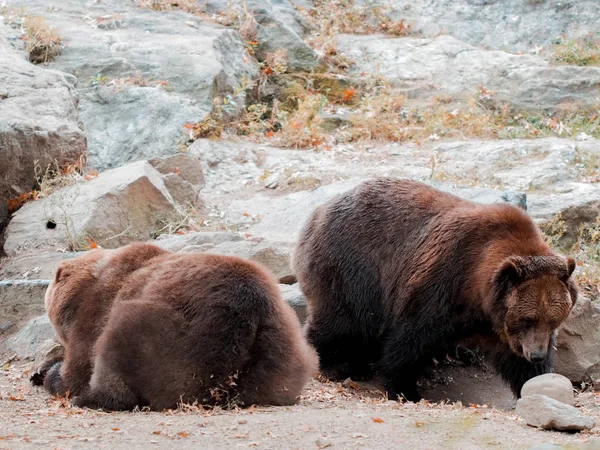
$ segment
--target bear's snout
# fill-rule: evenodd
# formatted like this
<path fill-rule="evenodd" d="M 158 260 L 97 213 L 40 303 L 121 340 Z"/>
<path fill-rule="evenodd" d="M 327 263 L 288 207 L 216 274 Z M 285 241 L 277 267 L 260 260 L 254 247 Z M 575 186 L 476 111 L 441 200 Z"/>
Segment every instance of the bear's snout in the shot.
<path fill-rule="evenodd" d="M 548 349 L 550 338 L 549 333 L 547 333 L 545 329 L 541 330 L 534 329 L 527 333 L 521 343 L 523 356 L 529 361 L 533 363 L 542 363 L 547 357 Z"/>
<path fill-rule="evenodd" d="M 530 356 L 529 360 L 533 363 L 539 363 L 543 362 L 546 359 L 547 353 L 546 351 L 535 351 L 530 354 Z"/>

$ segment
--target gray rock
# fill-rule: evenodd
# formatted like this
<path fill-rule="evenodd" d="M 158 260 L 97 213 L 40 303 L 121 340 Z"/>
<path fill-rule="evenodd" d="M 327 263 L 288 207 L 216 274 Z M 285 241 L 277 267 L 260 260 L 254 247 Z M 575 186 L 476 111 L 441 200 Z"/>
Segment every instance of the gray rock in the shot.
<path fill-rule="evenodd" d="M 4 258 L 0 260 L 0 279 L 11 280 L 9 279 L 38 280 L 47 280 L 53 278 L 56 268 L 61 261 L 78 256 L 80 252 L 59 252 L 27 254 Z"/>
<path fill-rule="evenodd" d="M 173 249 L 182 253 L 206 253 L 236 256 L 257 262 L 265 267 L 278 278 L 280 282 L 289 284 L 296 282 L 296 278 L 292 271 L 290 263 L 290 256 L 293 246 L 289 243 L 270 242 L 259 239 L 250 239 L 246 240 L 238 239 L 224 239 L 219 243 L 214 243 L 209 240 L 202 237 L 203 234 L 220 234 L 218 233 L 197 233 L 193 238 L 177 240 L 169 239 L 166 241 L 166 245 L 160 241 L 155 241 L 158 245 L 164 248 Z M 227 235 L 227 233 L 221 233 Z"/>
<path fill-rule="evenodd" d="M 443 93 L 462 100 L 470 99 L 483 86 L 493 93 L 491 99 L 499 104 L 505 102 L 520 110 L 539 110 L 555 108 L 562 103 L 569 102 L 591 106 L 596 102 L 597 86 L 600 81 L 600 67 L 551 66 L 543 57 L 531 55 L 517 55 L 495 50 L 486 50 L 469 45 L 450 36 L 440 36 L 434 39 L 402 38 L 391 39 L 380 35 L 357 36 L 353 35 L 342 35 L 337 38 L 339 50 L 358 62 L 352 69 L 357 73 L 378 71 L 409 97 L 428 99 Z"/>
<path fill-rule="evenodd" d="M 474 45 L 511 51 L 527 51 L 538 46 L 549 46 L 561 35 L 580 36 L 598 31 L 597 18 L 600 14 L 600 4 L 594 0 L 566 1 L 555 1 L 533 0 L 529 1 L 513 0 L 498 1 L 440 0 L 425 2 L 416 2 L 409 0 L 388 0 L 388 4 L 395 8 L 395 16 L 414 22 L 413 31 L 429 36 L 435 36 L 443 32 Z"/>
<path fill-rule="evenodd" d="M 600 372 L 600 334 L 600 309 L 585 297 L 580 297 L 575 305 L 568 318 L 558 330 L 556 346 L 557 350 L 554 360 L 554 372 L 565 376 L 573 382 L 594 382 L 599 378 Z"/>
<path fill-rule="evenodd" d="M 526 397 L 530 395 L 539 394 L 547 396 L 553 399 L 569 405 L 573 405 L 574 399 L 573 387 L 571 381 L 565 376 L 555 373 L 549 373 L 530 378 L 523 386 L 521 390 L 521 396 Z"/>
<path fill-rule="evenodd" d="M 55 333 L 52 325 L 45 314 L 32 319 L 17 333 L 9 339 L 8 348 L 11 352 L 15 353 L 20 359 L 34 359 L 41 347 L 49 341 L 53 342 L 55 338 Z"/>
<path fill-rule="evenodd" d="M 200 190 L 204 187 L 205 183 L 202 166 L 202 162 L 199 157 L 188 153 L 181 153 L 163 158 L 154 158 L 148 162 L 162 174 L 165 185 L 175 202 L 184 207 L 201 207 L 203 203 L 200 197 Z"/>
<path fill-rule="evenodd" d="M 518 399 L 515 411 L 517 415 L 524 419 L 528 425 L 549 430 L 568 431 L 580 431 L 593 428 L 595 425 L 595 419 L 585 416 L 574 407 L 558 401 L 544 395 L 535 394 Z"/>
<path fill-rule="evenodd" d="M 165 186 L 159 173 L 147 162 L 141 161 L 102 173 L 95 179 L 63 188 L 38 201 L 28 203 L 15 214 L 5 232 L 6 238 L 4 248 L 7 254 L 13 255 L 22 250 L 58 247 L 64 247 L 73 250 L 85 249 L 89 244 L 88 238 L 105 248 L 115 248 L 134 241 L 151 239 L 161 225 L 161 221 L 170 221 L 179 214 L 171 197 Z"/>
<path fill-rule="evenodd" d="M 29 320 L 45 313 L 44 301 L 45 293 L 50 281 L 48 280 L 17 280 L 15 281 L 0 281 L 0 336 L 4 334 L 13 332 Z"/>
<path fill-rule="evenodd" d="M 293 308 L 296 313 L 301 324 L 304 324 L 306 320 L 308 312 L 307 311 L 307 303 L 306 299 L 302 293 L 298 284 L 291 284 L 293 285 L 283 284 L 279 284 L 282 293 L 283 299 Z"/>
<path fill-rule="evenodd" d="M 166 250 L 174 252 L 181 252 L 185 247 L 206 245 L 210 248 L 222 243 L 229 242 L 242 241 L 243 239 L 239 234 L 227 232 L 193 232 L 182 235 L 161 235 L 154 241 L 151 242 Z"/>
<path fill-rule="evenodd" d="M 276 173 L 269 176 L 264 180 L 264 184 L 265 188 L 274 189 L 279 185 L 279 181 L 280 175 Z"/>
<path fill-rule="evenodd" d="M 73 74 L 79 81 L 81 120 L 88 136 L 90 159 L 95 168 L 99 170 L 120 166 L 131 161 L 178 153 L 180 141 L 184 138 L 184 124 L 200 121 L 211 108 L 214 96 L 229 94 L 242 83 L 242 78 L 253 79 L 258 73 L 258 67 L 248 56 L 237 31 L 220 26 L 179 10 L 159 12 L 137 7 L 133 1 L 108 0 L 91 4 L 71 1 L 51 10 L 43 0 L 11 0 L 12 8 L 24 7 L 30 15 L 40 15 L 56 27 L 67 44 L 51 67 Z M 94 18 L 104 17 L 103 23 L 109 26 L 99 26 Z M 73 17 L 86 19 L 73 21 Z"/>
<path fill-rule="evenodd" d="M 340 194 L 344 193 L 362 183 L 366 179 L 353 179 L 322 186 L 312 191 L 295 192 L 285 196 L 277 197 L 258 195 L 248 200 L 233 200 L 225 210 L 230 222 L 238 226 L 245 226 L 248 233 L 275 241 L 295 243 L 302 227 L 315 208 Z M 519 206 L 524 206 L 525 198 L 522 194 L 508 193 L 497 190 L 473 188 L 457 188 L 451 185 L 439 183 L 434 183 L 437 188 L 446 190 L 462 197 L 488 203 L 512 201 Z M 251 216 L 260 216 L 260 221 L 252 222 L 244 212 Z"/>
<path fill-rule="evenodd" d="M 200 188 L 205 185 L 205 181 L 203 171 L 201 158 L 195 155 L 188 153 L 179 153 L 174 155 L 160 158 L 161 157 L 154 158 L 148 161 L 152 166 L 162 174 L 171 174 L 176 173 L 185 181 L 190 183 L 195 186 Z"/>
<path fill-rule="evenodd" d="M 291 70 L 310 71 L 315 69 L 320 63 L 319 58 L 315 51 L 304 42 L 303 35 L 311 25 L 296 11 L 295 5 L 286 0 L 229 0 L 225 1 L 219 0 L 210 0 L 207 4 L 208 10 L 212 12 L 235 11 L 239 17 L 245 17 L 244 11 L 248 11 L 254 18 L 256 22 L 258 47 L 257 52 L 259 58 L 263 59 L 267 53 L 273 52 L 283 49 L 287 52 L 288 66 Z"/>
<path fill-rule="evenodd" d="M 28 62 L 12 49 L 4 39 L 0 36 L 0 205 L 0 230 L 7 216 L 5 201 L 32 190 L 37 184 L 34 168 L 36 164 L 43 170 L 55 161 L 61 166 L 74 161 L 86 153 L 87 147 L 86 137 L 78 127 L 77 96 L 75 89 L 76 80 L 73 76 L 54 70 L 43 69 Z"/>
<path fill-rule="evenodd" d="M 260 263 L 268 269 L 283 283 L 288 283 L 296 280 L 291 268 L 290 257 L 293 248 L 291 244 L 285 242 L 263 241 L 256 239 L 250 239 L 241 241 L 229 242 L 224 242 L 206 250 L 210 253 L 237 256 L 251 260 Z"/>

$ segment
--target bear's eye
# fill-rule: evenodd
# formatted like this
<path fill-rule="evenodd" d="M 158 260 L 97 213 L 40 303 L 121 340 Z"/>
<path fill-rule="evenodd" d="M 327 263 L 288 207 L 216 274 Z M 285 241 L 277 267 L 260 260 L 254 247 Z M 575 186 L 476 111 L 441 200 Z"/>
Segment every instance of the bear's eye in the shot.
<path fill-rule="evenodd" d="M 524 318 L 519 321 L 519 327 L 524 330 L 532 328 L 535 324 L 536 323 L 535 319 L 531 318 Z"/>

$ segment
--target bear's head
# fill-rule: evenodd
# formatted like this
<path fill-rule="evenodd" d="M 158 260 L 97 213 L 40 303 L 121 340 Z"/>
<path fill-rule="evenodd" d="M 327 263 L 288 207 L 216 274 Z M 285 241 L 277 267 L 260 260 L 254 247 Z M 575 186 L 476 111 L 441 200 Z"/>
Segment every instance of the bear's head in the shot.
<path fill-rule="evenodd" d="M 106 250 L 99 249 L 87 252 L 83 255 L 72 259 L 63 261 L 59 264 L 52 280 L 45 293 L 45 307 L 51 321 L 54 325 L 60 341 L 64 343 L 65 339 L 64 332 L 73 315 L 83 301 L 95 297 L 89 293 L 96 285 L 95 280 L 94 265 L 105 256 Z"/>
<path fill-rule="evenodd" d="M 546 359 L 554 332 L 568 316 L 577 298 L 577 287 L 571 276 L 575 268 L 575 261 L 571 258 L 564 258 L 557 256 L 518 256 L 507 258 L 495 274 L 494 280 L 497 311 L 502 319 L 497 325 L 501 337 L 510 347 L 513 352 L 534 363 L 540 363 Z"/>
<path fill-rule="evenodd" d="M 73 324 L 75 316 L 80 313 L 92 320 L 102 322 L 102 317 L 98 315 L 106 312 L 104 306 L 111 302 L 126 281 L 129 274 L 146 265 L 148 261 L 167 252 L 154 245 L 140 243 L 136 243 L 117 249 L 97 249 L 89 251 L 75 258 L 63 261 L 59 264 L 53 279 L 47 289 L 45 297 L 45 308 L 61 342 L 65 344 L 66 335 Z"/>

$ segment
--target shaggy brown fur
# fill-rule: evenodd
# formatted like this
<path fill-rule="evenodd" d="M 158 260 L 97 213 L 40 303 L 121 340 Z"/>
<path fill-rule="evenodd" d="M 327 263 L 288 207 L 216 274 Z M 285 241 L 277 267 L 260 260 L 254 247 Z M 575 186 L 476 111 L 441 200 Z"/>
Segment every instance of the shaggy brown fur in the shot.
<path fill-rule="evenodd" d="M 302 336 L 299 322 L 293 310 L 281 298 L 276 281 L 268 272 L 257 264 L 234 257 L 203 254 L 174 254 L 149 244 L 135 244 L 116 250 L 93 250 L 78 258 L 62 262 L 46 294 L 46 308 L 65 351 L 64 361 L 53 365 L 45 376 L 44 385 L 50 393 L 64 395 L 69 391 L 75 405 L 117 410 L 147 407 L 156 410 L 176 407 L 178 403 L 291 405 L 317 366 L 317 357 Z"/>
<path fill-rule="evenodd" d="M 308 338 L 319 354 L 321 370 L 330 378 L 370 378 L 374 373 L 382 376 L 390 396 L 402 396 L 409 400 L 419 400 L 416 383 L 424 367 L 437 352 L 447 350 L 461 339 L 477 334 L 489 335 L 496 341 L 495 365 L 517 396 L 526 379 L 552 370 L 553 332 L 567 317 L 576 299 L 576 286 L 571 277 L 576 262 L 555 255 L 544 242 L 536 226 L 523 210 L 507 204 L 483 205 L 464 200 L 415 181 L 383 178 L 370 181 L 318 208 L 305 226 L 296 249 L 293 262 L 300 285 L 309 302 Z"/>

